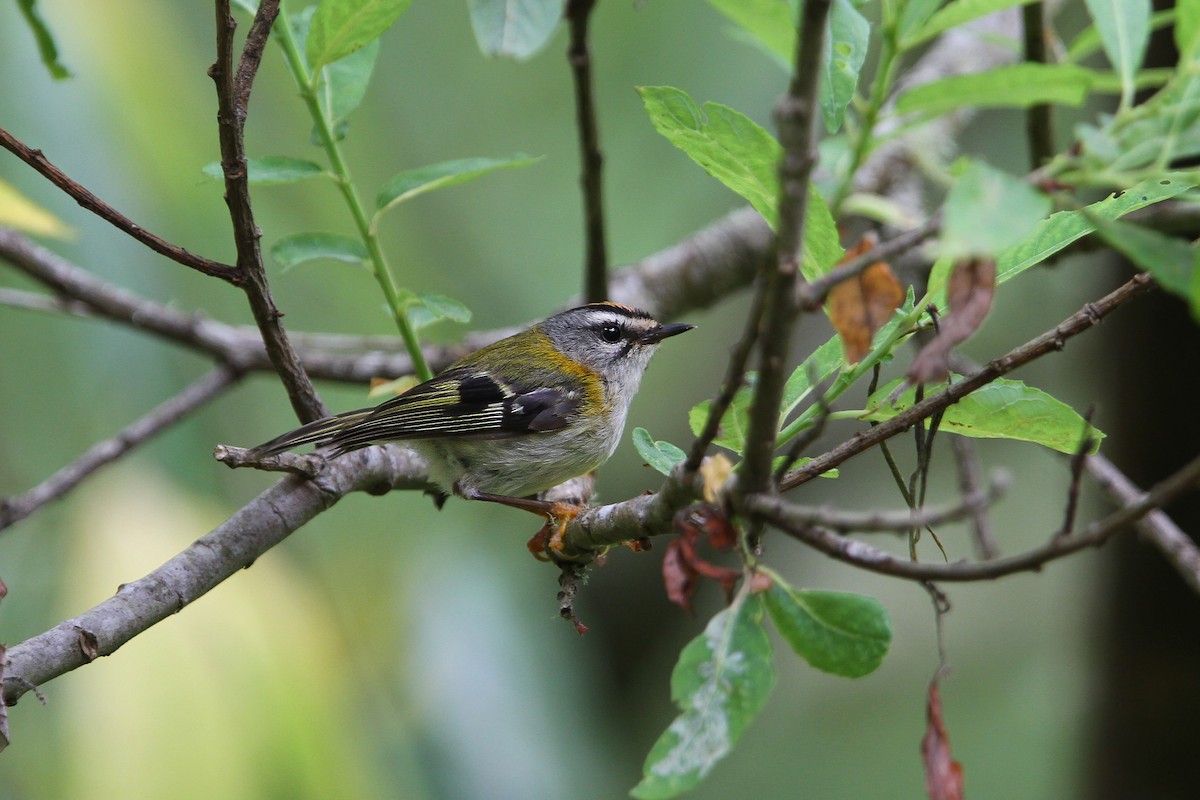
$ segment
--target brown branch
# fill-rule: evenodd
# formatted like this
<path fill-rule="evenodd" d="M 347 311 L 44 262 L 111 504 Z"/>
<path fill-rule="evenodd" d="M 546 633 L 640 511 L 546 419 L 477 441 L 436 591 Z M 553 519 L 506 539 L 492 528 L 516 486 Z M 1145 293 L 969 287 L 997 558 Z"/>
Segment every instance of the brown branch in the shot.
<path fill-rule="evenodd" d="M 776 107 L 782 151 L 779 167 L 780 190 L 775 258 L 765 271 L 758 289 L 764 297 L 758 336 L 758 375 L 749 410 L 749 421 L 739 484 L 742 492 L 755 493 L 765 490 L 771 479 L 772 454 L 775 450 L 780 403 L 786 379 L 787 355 L 795 319 L 794 294 L 799 272 L 798 260 L 803 241 L 810 177 L 816 162 L 817 87 L 821 54 L 830 0 L 804 0 L 796 43 L 795 68 L 787 92 Z"/>
<path fill-rule="evenodd" d="M 1160 509 L 1154 509 L 1136 521 L 1137 526 L 1143 537 L 1159 549 L 1192 590 L 1200 594 L 1200 547 Z M 1120 505 L 1129 506 L 1143 499 L 1146 495 L 1104 456 L 1097 454 L 1086 457 L 1085 465 L 1088 472 L 1107 495 Z"/>
<path fill-rule="evenodd" d="M 584 205 L 586 249 L 583 295 L 586 302 L 598 302 L 608 299 L 608 263 L 603 202 L 602 168 L 603 156 L 600 147 L 593 86 L 590 49 L 588 40 L 589 20 L 597 0 L 568 0 L 564 13 L 569 25 L 570 41 L 567 56 L 572 72 L 581 163 L 581 185 Z"/>
<path fill-rule="evenodd" d="M 106 203 L 90 191 L 72 179 L 45 157 L 41 150 L 30 148 L 3 129 L 0 129 L 0 146 L 5 148 L 38 172 L 73 199 L 81 206 L 153 250 L 185 266 L 235 285 L 242 284 L 242 275 L 236 267 L 212 260 L 192 253 L 144 229 Z"/>
<path fill-rule="evenodd" d="M 760 496 L 747 499 L 747 508 L 784 532 L 838 560 L 873 572 L 911 580 L 965 582 L 995 579 L 1019 572 L 1039 570 L 1048 563 L 1084 549 L 1100 545 L 1184 492 L 1196 487 L 1200 479 L 1200 457 L 1197 457 L 1139 499 L 1070 536 L 1051 538 L 1046 544 L 1016 555 L 980 562 L 959 562 L 944 564 L 916 562 L 893 555 L 863 542 L 848 538 L 820 526 L 791 525 L 778 509 L 776 497 Z"/>
<path fill-rule="evenodd" d="M 968 437 L 955 436 L 951 438 L 956 460 L 959 477 L 960 492 L 965 497 L 977 496 L 981 482 L 981 471 L 974 444 Z M 986 506 L 982 504 L 977 504 L 971 508 L 973 537 L 977 554 L 980 559 L 990 559 L 998 557 L 1000 553 L 992 528 L 990 515 Z"/>
<path fill-rule="evenodd" d="M 79 315 L 93 314 L 181 344 L 245 370 L 274 370 L 257 328 L 232 325 L 157 303 L 103 281 L 14 230 L 0 226 L 0 258 L 53 291 L 56 297 L 41 299 L 31 293 L 0 294 L 0 303 L 46 311 L 57 309 Z M 750 282 L 770 245 L 771 232 L 757 212 L 747 207 L 731 213 L 679 243 L 614 274 L 610 283 L 612 300 L 645 309 L 660 319 L 674 319 L 691 310 L 712 306 Z M 292 333 L 291 338 L 306 372 L 315 378 L 365 384 L 375 377 L 412 374 L 412 364 L 399 337 Z M 517 332 L 516 327 L 468 333 L 461 342 L 423 348 L 427 362 L 437 370 L 493 341 Z"/>
<path fill-rule="evenodd" d="M 1026 133 L 1030 159 L 1030 167 L 1033 171 L 1039 168 L 1053 156 L 1055 152 L 1052 122 L 1052 112 L 1050 104 L 1035 104 L 1028 109 L 1026 117 Z M 1024 50 L 1024 57 L 1026 61 L 1034 63 L 1047 63 L 1046 50 L 1045 11 L 1043 2 L 1038 0 L 1025 6 L 1022 11 Z"/>
<path fill-rule="evenodd" d="M 274 22 L 279 12 L 279 0 L 261 0 L 245 42 L 234 79 L 234 86 L 236 94 L 234 101 L 235 107 L 247 110 L 251 90 Z"/>
<path fill-rule="evenodd" d="M 144 577 L 121 585 L 114 596 L 80 615 L 8 649 L 3 661 L 3 703 L 13 705 L 24 693 L 101 656 L 109 655 L 129 640 L 198 599 L 237 571 L 249 567 L 272 547 L 352 491 L 377 494 L 393 489 L 419 489 L 428 487 L 423 464 L 409 451 L 396 447 L 371 447 L 337 459 L 315 480 L 285 477 L 253 500 L 217 528 Z"/>
<path fill-rule="evenodd" d="M 0 531 L 31 514 L 42 506 L 65 495 L 83 480 L 102 467 L 114 461 L 222 393 L 240 378 L 239 372 L 226 366 L 219 366 L 206 375 L 122 430 L 111 438 L 97 443 L 81 456 L 38 485 L 19 495 L 0 499 Z"/>
<path fill-rule="evenodd" d="M 242 285 L 265 345 L 268 356 L 283 383 L 296 414 L 302 423 L 325 417 L 328 413 L 279 323 L 280 314 L 273 301 L 262 259 L 259 229 L 255 223 L 250 198 L 244 139 L 244 130 L 249 92 L 258 63 L 255 52 L 243 53 L 236 76 L 233 67 L 234 34 L 236 22 L 230 10 L 229 0 L 216 0 L 216 29 L 217 57 L 209 72 L 216 86 L 218 106 L 218 129 L 225 184 L 225 200 L 230 212 L 237 255 L 237 264 L 245 279 Z M 268 34 L 279 3 L 265 0 L 256 16 L 251 32 L 255 38 L 249 43 L 261 53 L 262 42 Z"/>
<path fill-rule="evenodd" d="M 790 489 L 806 482 L 905 430 L 955 402 L 980 387 L 1035 359 L 1054 351 L 1063 349 L 1067 340 L 1089 329 L 1114 310 L 1155 285 L 1149 274 L 1140 273 L 1120 287 L 1094 303 L 1090 303 L 1054 328 L 1016 348 L 939 392 L 929 396 L 892 418 L 857 434 L 849 440 L 791 472 L 783 481 L 782 488 Z"/>

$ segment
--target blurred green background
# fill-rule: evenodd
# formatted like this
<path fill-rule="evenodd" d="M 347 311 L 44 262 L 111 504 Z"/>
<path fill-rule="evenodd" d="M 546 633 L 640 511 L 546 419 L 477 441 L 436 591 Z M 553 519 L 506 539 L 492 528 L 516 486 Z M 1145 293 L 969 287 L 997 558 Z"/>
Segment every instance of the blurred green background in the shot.
<path fill-rule="evenodd" d="M 350 497 L 215 591 L 109 657 L 45 686 L 46 707 L 29 694 L 9 713 L 14 743 L 0 759 L 0 798 L 619 798 L 638 781 L 645 752 L 674 716 L 667 685 L 675 657 L 719 606 L 716 588 L 704 587 L 693 619 L 666 602 L 659 576 L 660 546 L 648 554 L 615 552 L 584 589 L 576 610 L 592 630 L 581 639 L 555 615 L 556 571 L 529 558 L 523 545 L 537 523 L 511 510 L 451 501 L 440 514 L 418 494 Z M 366 197 L 398 170 L 465 156 L 545 155 L 543 162 L 406 203 L 383 224 L 385 244 L 404 285 L 457 297 L 474 310 L 477 328 L 517 324 L 548 314 L 578 291 L 582 258 L 578 163 L 564 31 L 528 64 L 486 60 L 473 42 L 465 3 L 418 0 L 387 36 L 368 98 L 352 120 L 344 151 Z M 211 4 L 117 0 L 83 3 L 41 2 L 73 79 L 50 81 L 13 4 L 0 4 L 0 124 L 140 224 L 197 253 L 234 259 L 221 186 L 199 172 L 217 158 Z M 92 606 L 204 534 L 271 482 L 269 475 L 226 470 L 210 456 L 214 443 L 254 444 L 293 425 L 279 382 L 260 374 L 0 537 L 0 572 L 10 591 L 0 608 L 0 639 L 12 645 Z M 972 798 L 1063 798 L 1078 792 L 1088 720 L 1092 609 L 1103 560 L 1090 552 L 1036 573 L 987 584 L 948 587 L 954 607 L 945 628 L 952 673 L 941 686 L 946 720 Z M 885 798 L 921 796 L 925 688 L 937 665 L 932 606 L 920 587 L 849 570 L 780 537 L 771 537 L 766 559 L 799 586 L 855 590 L 879 596 L 895 620 L 894 648 L 878 673 L 854 682 L 816 673 L 776 642 L 778 681 L 766 711 L 693 797 Z M 728 35 L 724 21 L 703 2 L 601 3 L 593 27 L 611 251 L 618 264 L 661 250 L 740 204 L 651 129 L 633 86 L 665 83 L 737 108 L 765 124 L 785 78 L 766 58 Z M 190 352 L 116 326 L 0 307 L 0 496 L 22 492 L 206 372 L 207 362 Z M 242 294 L 157 256 L 83 211 L 9 154 L 0 154 L 0 176 L 73 226 L 75 237 L 48 245 L 97 276 L 174 307 L 242 324 L 251 322 Z M 738 296 L 717 309 L 688 316 L 700 329 L 662 349 L 630 416 L 658 438 L 687 443 L 686 410 L 714 392 L 746 303 Z M 371 276 L 344 265 L 312 264 L 272 275 L 275 298 L 293 330 L 392 333 Z M 966 349 L 978 359 L 994 355 L 1053 325 L 1107 285 L 1110 273 L 1094 260 L 1030 275 L 1001 292 L 986 329 Z M 998 537 L 1008 552 L 1042 541 L 1059 523 L 1067 473 L 1059 458 L 1026 445 L 985 443 L 985 461 L 1012 470 L 1016 486 L 997 514 Z M 255 86 L 247 135 L 250 154 L 320 157 L 309 141 L 309 122 L 273 46 Z M 253 190 L 265 244 L 302 230 L 351 231 L 333 187 L 315 183 Z M 1101 340 L 1092 336 L 1017 375 L 1082 410 L 1105 384 Z M 795 500 L 857 507 L 900 506 L 877 456 L 848 463 L 840 480 L 808 484 Z M 972 126 L 959 147 L 1016 171 L 1026 161 L 1019 115 L 992 112 Z M 627 498 L 658 484 L 628 443 L 628 434 L 599 481 L 603 498 Z M 365 388 L 324 384 L 323 398 L 337 410 L 365 405 Z M 796 335 L 801 353 L 829 337 L 824 319 L 812 319 Z M 942 450 L 938 500 L 955 492 L 948 450 Z M 0 265 L 0 286 L 33 287 Z M 949 534 L 952 555 L 969 548 L 958 531 Z"/>

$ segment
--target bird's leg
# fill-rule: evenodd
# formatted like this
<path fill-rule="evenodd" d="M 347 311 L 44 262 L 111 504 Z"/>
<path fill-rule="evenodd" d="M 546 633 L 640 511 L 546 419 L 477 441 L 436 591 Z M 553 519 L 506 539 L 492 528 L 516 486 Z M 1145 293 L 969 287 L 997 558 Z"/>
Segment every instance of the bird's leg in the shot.
<path fill-rule="evenodd" d="M 548 522 L 526 544 L 534 557 L 544 561 L 555 560 L 554 555 L 563 556 L 563 540 L 566 528 L 586 507 L 586 505 L 561 501 L 551 501 L 534 498 L 522 498 L 473 491 L 468 494 L 469 499 L 492 502 L 520 509 L 546 517 Z"/>

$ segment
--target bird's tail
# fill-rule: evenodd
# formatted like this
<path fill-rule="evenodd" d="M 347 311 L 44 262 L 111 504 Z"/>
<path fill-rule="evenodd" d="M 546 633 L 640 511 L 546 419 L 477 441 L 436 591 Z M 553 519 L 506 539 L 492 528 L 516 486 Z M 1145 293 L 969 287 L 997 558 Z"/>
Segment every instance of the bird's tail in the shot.
<path fill-rule="evenodd" d="M 375 409 L 368 408 L 339 414 L 314 421 L 252 448 L 248 452 L 251 456 L 260 457 L 278 454 L 306 444 L 315 444 L 319 447 L 330 443 L 336 435 L 358 422 Z M 341 453 L 343 449 L 339 449 L 334 455 Z"/>

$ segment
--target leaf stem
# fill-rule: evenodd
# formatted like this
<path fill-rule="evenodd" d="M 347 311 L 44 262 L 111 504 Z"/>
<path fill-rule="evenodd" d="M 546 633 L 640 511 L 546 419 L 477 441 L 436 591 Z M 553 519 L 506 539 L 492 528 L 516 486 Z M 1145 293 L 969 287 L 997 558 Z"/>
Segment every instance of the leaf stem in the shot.
<path fill-rule="evenodd" d="M 287 14 L 283 10 L 278 39 L 284 51 L 286 62 L 312 119 L 318 136 L 329 160 L 335 182 L 345 201 L 368 255 L 372 272 L 383 293 L 389 309 L 413 364 L 414 372 L 421 381 L 429 380 L 433 375 L 424 357 L 417 334 L 408 317 L 403 299 L 392 274 L 372 223 L 365 211 L 329 119 L 321 105 L 316 91 L 317 75 L 311 74 L 296 41 Z"/>

